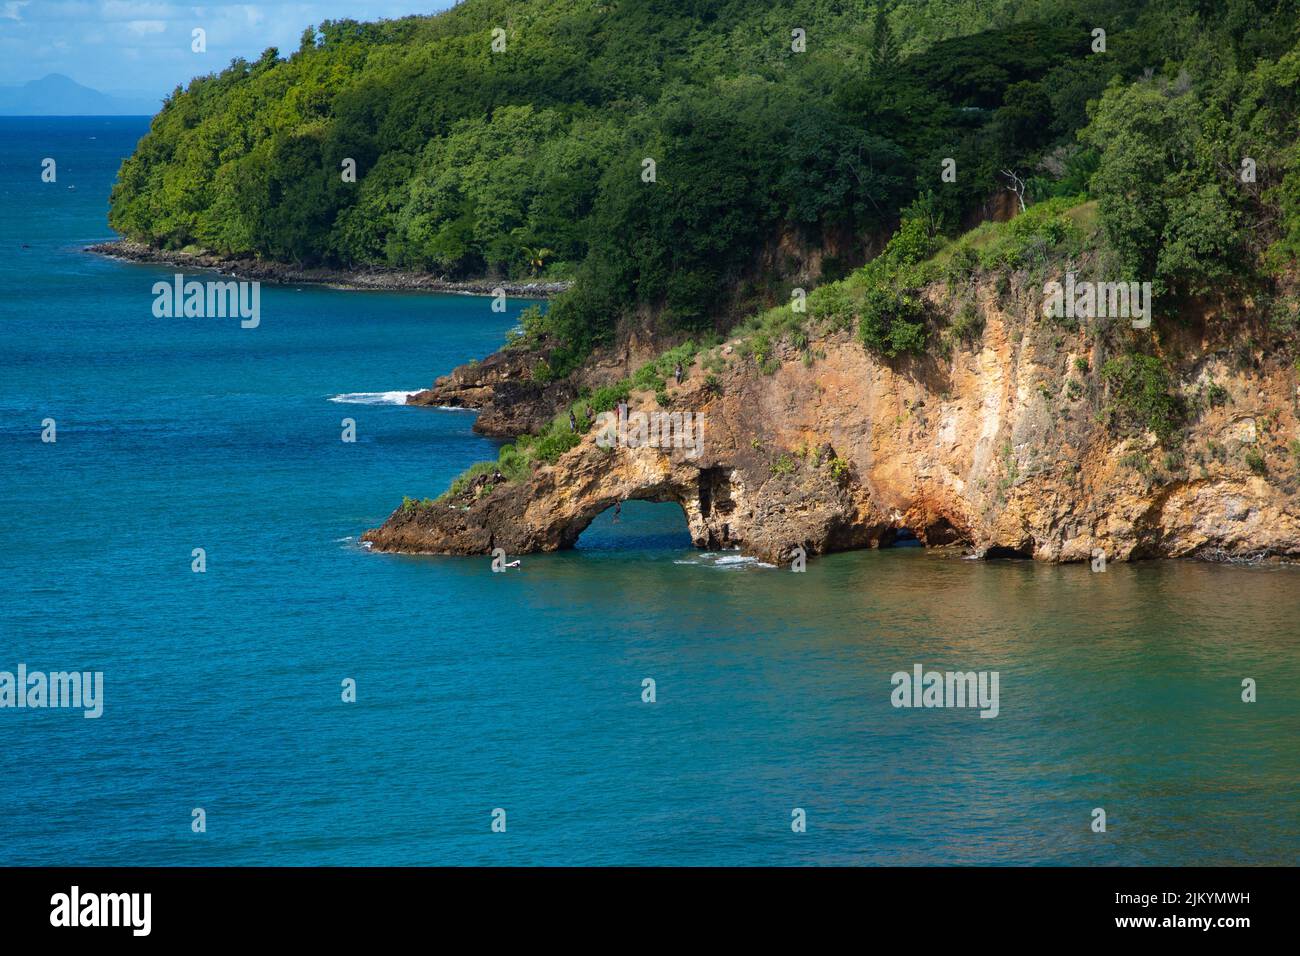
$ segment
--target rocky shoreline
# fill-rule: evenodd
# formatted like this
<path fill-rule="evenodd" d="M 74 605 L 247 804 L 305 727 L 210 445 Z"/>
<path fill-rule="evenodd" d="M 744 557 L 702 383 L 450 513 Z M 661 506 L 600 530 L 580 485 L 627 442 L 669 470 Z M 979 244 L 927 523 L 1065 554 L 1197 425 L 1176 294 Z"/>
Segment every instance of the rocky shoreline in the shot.
<path fill-rule="evenodd" d="M 614 344 L 597 348 L 581 368 L 568 376 L 539 385 L 532 373 L 539 362 L 550 358 L 553 346 L 550 341 L 502 348 L 481 361 L 469 362 L 436 379 L 431 387 L 407 397 L 408 405 L 465 408 L 479 411 L 472 430 L 488 437 L 511 439 L 540 431 L 584 390 L 593 391 L 631 375 L 634 370 L 663 351 L 665 344 L 648 335 L 631 335 Z"/>
<path fill-rule="evenodd" d="M 780 346 L 766 368 L 732 342 L 687 367 L 681 385 L 670 384 L 662 396 L 671 410 L 697 412 L 705 421 L 702 455 L 674 447 L 599 447 L 594 429 L 553 464 L 540 465 L 523 481 L 490 484 L 450 499 L 405 504 L 363 538 L 375 551 L 481 555 L 502 547 L 510 556 L 569 548 L 597 515 L 623 500 L 679 503 L 697 548 L 734 549 L 772 563 L 787 564 L 796 555 L 888 546 L 907 531 L 928 547 L 959 545 L 984 558 L 1019 557 L 1056 563 L 1171 558 L 1250 563 L 1300 560 L 1300 479 L 1285 440 L 1300 428 L 1300 396 L 1292 364 L 1264 352 L 1243 363 L 1238 339 L 1211 315 L 1189 316 L 1185 328 L 1167 330 L 1163 344 L 1179 356 L 1180 388 L 1189 400 L 1212 382 L 1222 400 L 1203 404 L 1190 420 L 1176 459 L 1149 432 L 1111 429 L 1103 421 L 1110 386 L 1099 373 L 1109 356 L 1106 344 L 1083 328 L 1066 335 L 1042 319 L 1031 289 L 1007 302 L 988 281 L 975 290 L 987 322 L 979 341 L 956 351 L 951 362 L 927 358 L 889 363 L 873 357 L 846 331 L 811 340 L 806 351 Z M 529 405 L 529 397 L 504 388 L 509 375 L 467 376 L 440 385 L 461 385 L 468 404 Z M 664 413 L 654 392 L 633 391 L 631 412 Z"/>
<path fill-rule="evenodd" d="M 211 270 L 246 280 L 286 284 L 305 283 L 352 290 L 441 292 L 492 296 L 499 288 L 508 296 L 545 299 L 564 291 L 570 287 L 570 282 L 520 281 L 486 278 L 466 280 L 453 280 L 427 273 L 412 272 L 376 266 L 353 269 L 321 267 L 303 267 L 248 257 L 226 257 L 210 253 L 198 253 L 180 250 L 164 250 L 129 240 L 116 240 L 87 246 L 85 251 L 124 261 L 172 266 L 184 269 Z"/>

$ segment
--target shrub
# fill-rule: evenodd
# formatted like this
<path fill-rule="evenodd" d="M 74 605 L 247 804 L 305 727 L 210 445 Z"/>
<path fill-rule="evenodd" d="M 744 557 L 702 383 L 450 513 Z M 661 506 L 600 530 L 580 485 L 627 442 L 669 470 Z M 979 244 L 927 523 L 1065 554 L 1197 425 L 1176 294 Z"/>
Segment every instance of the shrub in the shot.
<path fill-rule="evenodd" d="M 950 285 L 954 284 L 971 276 L 977 271 L 980 265 L 979 257 L 975 250 L 968 244 L 961 244 L 953 250 L 944 268 L 945 277 Z"/>
<path fill-rule="evenodd" d="M 990 232 L 993 237 L 978 253 L 980 264 L 989 269 L 1002 268 L 1016 269 L 1045 262 L 1049 251 L 1061 246 L 1069 240 L 1077 244 L 1083 233 L 1069 216 L 1069 211 L 1080 203 L 1084 196 L 1054 198 L 1029 207 L 1025 212 L 1006 223 L 995 226 Z"/>
<path fill-rule="evenodd" d="M 620 402 L 629 398 L 631 389 L 627 381 L 624 381 L 601 387 L 594 392 L 586 402 L 596 414 L 615 409 Z"/>
<path fill-rule="evenodd" d="M 859 337 L 867 348 L 892 358 L 904 353 L 919 353 L 924 352 L 926 337 L 919 295 L 913 291 L 897 292 L 891 289 L 876 287 L 868 290 L 864 299 L 859 327 Z"/>
<path fill-rule="evenodd" d="M 577 433 L 569 431 L 567 427 L 563 430 L 553 430 L 541 437 L 532 447 L 532 458 L 552 464 L 565 452 L 575 447 L 581 441 L 581 436 Z"/>
<path fill-rule="evenodd" d="M 842 283 L 837 282 L 814 289 L 807 298 L 808 314 L 817 320 L 824 322 L 833 330 L 843 330 L 851 327 L 855 311 L 852 297 L 847 287 Z"/>
<path fill-rule="evenodd" d="M 666 388 L 668 380 L 673 376 L 676 364 L 680 362 L 684 369 L 689 367 L 694 361 L 698 348 L 693 341 L 688 341 L 663 353 L 659 357 L 644 364 L 631 378 L 630 385 L 632 389 L 641 390 L 660 391 Z"/>
<path fill-rule="evenodd" d="M 1135 352 L 1106 362 L 1102 370 L 1102 376 L 1114 391 L 1114 407 L 1129 424 L 1137 424 L 1153 433 L 1163 442 L 1175 437 L 1186 415 L 1182 398 L 1173 392 L 1170 374 L 1164 362 L 1157 357 Z"/>
<path fill-rule="evenodd" d="M 955 339 L 969 344 L 979 339 L 983 332 L 985 324 L 985 320 L 982 314 L 973 303 L 967 302 L 962 306 L 950 327 L 950 332 Z"/>
<path fill-rule="evenodd" d="M 792 474 L 795 469 L 795 460 L 788 454 L 783 454 L 771 464 L 770 469 L 772 475 L 777 476 L 782 476 Z"/>
<path fill-rule="evenodd" d="M 483 461 L 474 464 L 454 480 L 448 488 L 437 500 L 440 502 L 459 497 L 467 492 L 471 484 L 481 476 L 494 474 L 499 468 L 499 462 Z M 404 498 L 404 510 L 407 502 L 411 500 Z M 426 500 L 431 505 L 433 502 Z"/>

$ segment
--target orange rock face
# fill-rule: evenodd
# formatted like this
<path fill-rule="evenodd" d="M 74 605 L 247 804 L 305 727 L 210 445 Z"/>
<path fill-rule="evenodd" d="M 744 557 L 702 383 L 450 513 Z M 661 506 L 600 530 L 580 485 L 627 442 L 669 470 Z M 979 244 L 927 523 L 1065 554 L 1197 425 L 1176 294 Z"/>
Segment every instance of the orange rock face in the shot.
<path fill-rule="evenodd" d="M 1214 337 L 1212 317 L 1186 324 L 1153 345 L 1173 355 L 1178 388 L 1191 411 L 1179 439 L 1162 443 L 1139 427 L 1119 427 L 1106 413 L 1114 399 L 1100 370 L 1115 339 L 1052 324 L 1031 299 L 1001 304 L 989 289 L 978 294 L 986 322 L 979 341 L 953 347 L 950 354 L 886 361 L 873 357 L 845 332 L 812 341 L 800 353 L 788 348 L 769 375 L 733 344 L 720 347 L 706 372 L 698 358 L 681 385 L 668 384 L 670 410 L 704 414 L 703 451 L 694 457 L 681 448 L 599 447 L 593 428 L 582 443 L 523 482 L 495 486 L 490 493 L 400 510 L 364 537 L 378 550 L 482 555 L 499 546 L 511 554 L 568 548 L 599 513 L 623 499 L 670 501 L 680 504 L 697 547 L 735 547 L 768 561 L 789 561 L 797 546 L 809 554 L 887 544 L 905 527 L 928 545 L 963 544 L 977 554 L 1026 556 L 1047 561 L 1084 561 L 1100 550 L 1110 561 L 1152 557 L 1197 557 L 1216 560 L 1300 559 L 1300 458 L 1295 454 L 1297 369 L 1285 360 Z M 660 412 L 652 393 L 636 393 L 631 409 Z"/>

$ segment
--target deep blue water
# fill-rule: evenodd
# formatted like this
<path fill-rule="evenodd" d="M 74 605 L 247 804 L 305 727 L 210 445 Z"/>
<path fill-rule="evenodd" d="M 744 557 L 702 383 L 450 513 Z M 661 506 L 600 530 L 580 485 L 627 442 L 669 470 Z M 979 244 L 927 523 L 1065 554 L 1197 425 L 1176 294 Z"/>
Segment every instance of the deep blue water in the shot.
<path fill-rule="evenodd" d="M 173 271 L 106 261 L 80 249 L 108 235 L 105 201 L 118 165 L 147 126 L 143 119 L 0 119 L 0 667 L 104 672 L 104 716 L 87 721 L 77 711 L 0 709 L 0 864 L 312 864 L 1295 863 L 1299 855 L 1300 571 L 1166 562 L 1088 569 L 959 560 L 914 548 L 815 559 L 802 576 L 691 548 L 677 508 L 630 503 L 618 523 L 603 515 L 570 553 L 525 558 L 519 572 L 491 574 L 488 560 L 371 555 L 356 543 L 407 495 L 435 497 L 464 466 L 496 453 L 465 412 L 331 401 L 336 395 L 416 390 L 453 366 L 498 347 L 525 301 L 497 316 L 483 299 L 263 286 L 261 327 L 245 331 L 236 320 L 153 318 L 151 285 Z M 931 668 L 999 671 L 1001 715 L 986 721 L 972 711 L 893 709 L 889 675 L 919 662 Z M 40 182 L 43 157 L 58 159 L 58 183 Z M 1241 678 L 1258 681 L 1259 702 L 1240 702 Z M 808 811 L 807 833 L 790 831 L 793 807 Z M 357 443 L 340 441 L 342 418 L 357 420 Z M 1088 828 L 1096 806 L 1108 812 L 1107 834 Z M 507 833 L 491 833 L 491 810 L 507 810 Z M 342 679 L 357 680 L 358 702 L 341 702 Z M 57 443 L 40 442 L 44 418 L 57 420 Z M 207 549 L 207 573 L 190 571 L 195 547 Z M 657 703 L 640 701 L 644 677 L 657 681 Z M 207 833 L 191 832 L 191 810 L 206 810 Z"/>

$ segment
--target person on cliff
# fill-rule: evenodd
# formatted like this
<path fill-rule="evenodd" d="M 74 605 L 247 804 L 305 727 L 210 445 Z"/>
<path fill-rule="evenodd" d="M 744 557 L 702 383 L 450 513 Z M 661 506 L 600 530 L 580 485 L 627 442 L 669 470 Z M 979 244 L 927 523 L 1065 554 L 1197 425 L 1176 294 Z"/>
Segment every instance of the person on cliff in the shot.
<path fill-rule="evenodd" d="M 594 422 L 595 418 L 595 414 L 593 409 L 591 405 L 586 405 L 586 418 L 589 425 Z"/>
<path fill-rule="evenodd" d="M 675 368 L 675 378 L 678 385 L 682 384 L 684 373 L 682 362 L 678 361 Z"/>
<path fill-rule="evenodd" d="M 569 419 L 571 432 L 577 433 L 577 423 L 576 416 L 571 408 L 569 411 Z"/>

